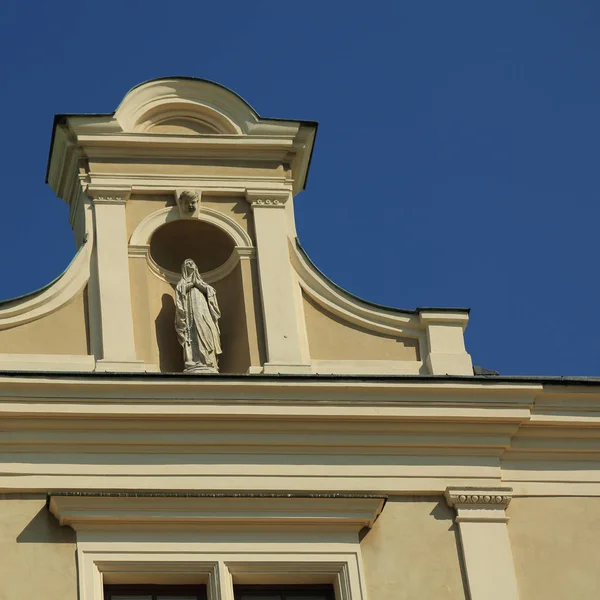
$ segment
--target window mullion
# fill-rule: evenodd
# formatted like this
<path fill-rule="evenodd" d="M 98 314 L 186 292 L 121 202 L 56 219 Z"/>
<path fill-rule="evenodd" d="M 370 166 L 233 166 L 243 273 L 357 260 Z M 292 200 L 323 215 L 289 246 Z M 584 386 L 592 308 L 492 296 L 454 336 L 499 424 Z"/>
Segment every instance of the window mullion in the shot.
<path fill-rule="evenodd" d="M 219 560 L 214 579 L 215 579 L 214 589 L 216 593 L 216 597 L 209 599 L 212 600 L 234 600 L 233 579 L 228 567 L 225 563 L 226 562 Z"/>

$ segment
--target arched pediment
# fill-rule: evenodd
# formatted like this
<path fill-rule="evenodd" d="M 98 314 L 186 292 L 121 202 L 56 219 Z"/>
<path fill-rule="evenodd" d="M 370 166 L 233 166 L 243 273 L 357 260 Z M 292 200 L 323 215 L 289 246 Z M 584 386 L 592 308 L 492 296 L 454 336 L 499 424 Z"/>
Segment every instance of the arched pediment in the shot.
<path fill-rule="evenodd" d="M 234 93 L 218 84 L 202 80 L 177 78 L 148 81 L 132 89 L 125 97 L 115 113 L 115 117 L 125 132 L 141 132 L 189 134 L 241 134 L 248 133 L 253 125 L 259 121 L 255 112 L 247 103 Z"/>

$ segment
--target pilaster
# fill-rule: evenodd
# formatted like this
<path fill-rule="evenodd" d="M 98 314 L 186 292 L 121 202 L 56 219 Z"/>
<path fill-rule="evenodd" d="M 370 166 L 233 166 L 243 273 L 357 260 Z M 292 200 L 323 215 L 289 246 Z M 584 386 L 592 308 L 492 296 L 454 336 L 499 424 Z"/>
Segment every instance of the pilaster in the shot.
<path fill-rule="evenodd" d="M 88 190 L 88 194 L 92 196 L 95 236 L 95 247 L 91 287 L 92 298 L 90 303 L 95 310 L 97 324 L 93 346 L 97 354 L 97 371 L 144 371 L 144 363 L 136 359 L 130 287 L 125 206 L 129 190 L 107 191 Z"/>
<path fill-rule="evenodd" d="M 487 488 L 447 487 L 445 497 L 449 506 L 456 510 L 456 521 L 459 527 L 463 557 L 471 600 L 519 600 L 518 590 L 507 526 L 508 518 L 505 513 L 512 496 L 512 488 L 500 487 Z"/>
<path fill-rule="evenodd" d="M 306 359 L 307 351 L 303 350 L 300 329 L 306 325 L 300 322 L 295 304 L 294 279 L 288 248 L 287 225 L 285 205 L 291 193 L 287 191 L 278 192 L 247 190 L 246 196 L 251 205 L 254 216 L 259 276 L 265 333 L 267 361 L 263 369 L 265 373 L 311 373 L 310 363 Z"/>

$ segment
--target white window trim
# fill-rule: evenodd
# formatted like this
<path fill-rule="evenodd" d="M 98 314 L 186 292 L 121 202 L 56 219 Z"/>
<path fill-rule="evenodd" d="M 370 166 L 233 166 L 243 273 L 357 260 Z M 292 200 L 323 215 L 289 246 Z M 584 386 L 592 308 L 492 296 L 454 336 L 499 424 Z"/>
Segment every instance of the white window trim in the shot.
<path fill-rule="evenodd" d="M 337 600 L 367 600 L 358 534 L 361 529 L 371 526 L 383 507 L 384 499 L 375 497 L 323 496 L 304 497 L 276 496 L 254 497 L 197 497 L 114 495 L 83 495 L 52 496 L 49 508 L 61 524 L 73 527 L 77 534 L 80 600 L 103 600 L 104 583 L 127 582 L 165 583 L 190 582 L 207 583 L 208 600 L 233 600 L 233 585 L 240 584 L 332 583 Z"/>
<path fill-rule="evenodd" d="M 198 576 L 198 582 L 206 581 L 209 600 L 234 600 L 233 587 L 235 583 L 246 583 L 251 580 L 262 584 L 317 583 L 332 583 L 337 600 L 366 600 L 366 593 L 361 575 L 361 562 L 359 549 L 355 551 L 307 552 L 298 553 L 274 549 L 269 552 L 255 551 L 223 553 L 182 551 L 178 552 L 163 551 L 159 548 L 150 552 L 95 552 L 89 549 L 78 550 L 80 596 L 81 600 L 104 600 L 103 589 L 105 580 L 114 573 L 136 576 L 136 580 L 146 572 L 149 576 L 171 576 L 176 584 L 177 578 L 186 575 Z"/>

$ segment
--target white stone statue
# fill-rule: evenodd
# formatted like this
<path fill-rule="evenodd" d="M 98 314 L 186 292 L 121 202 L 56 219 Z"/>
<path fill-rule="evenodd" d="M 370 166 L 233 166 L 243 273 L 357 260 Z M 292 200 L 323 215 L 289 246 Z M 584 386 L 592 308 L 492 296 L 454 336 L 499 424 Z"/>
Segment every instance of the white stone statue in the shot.
<path fill-rule="evenodd" d="M 218 321 L 221 316 L 217 301 L 215 289 L 206 283 L 202 278 L 194 261 L 186 258 L 182 266 L 182 277 L 176 287 L 176 305 L 175 326 L 179 341 L 183 348 L 185 366 L 184 373 L 218 372 L 217 356 L 222 353 L 220 341 L 220 331 Z"/>

